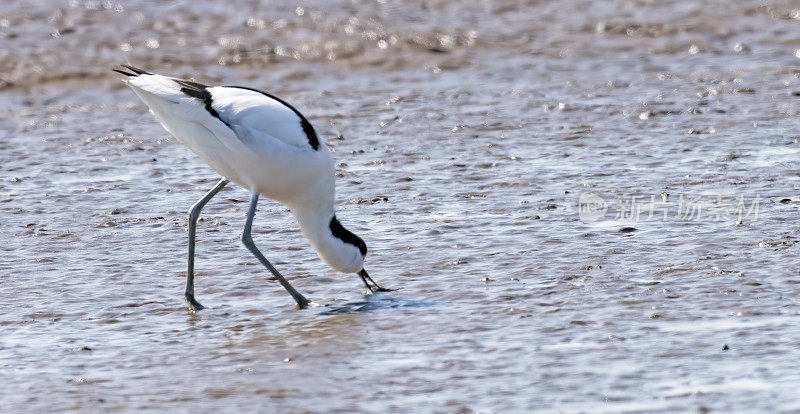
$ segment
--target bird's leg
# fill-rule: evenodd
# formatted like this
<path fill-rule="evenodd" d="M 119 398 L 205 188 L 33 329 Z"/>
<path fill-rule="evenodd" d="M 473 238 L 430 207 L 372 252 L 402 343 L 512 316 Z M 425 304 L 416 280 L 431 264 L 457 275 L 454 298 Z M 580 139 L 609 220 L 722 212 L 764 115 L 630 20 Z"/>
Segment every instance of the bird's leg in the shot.
<path fill-rule="evenodd" d="M 368 289 L 372 292 L 385 292 L 394 291 L 394 289 L 390 289 L 384 288 L 378 285 L 369 275 L 363 268 L 358 274 Z M 368 282 L 368 279 L 372 283 L 372 287 Z"/>
<path fill-rule="evenodd" d="M 275 277 L 294 299 L 300 309 L 308 308 L 308 303 L 307 299 L 292 287 L 289 283 L 272 265 L 263 255 L 258 249 L 252 239 L 251 232 L 252 223 L 254 218 L 259 197 L 259 192 L 253 192 L 251 198 L 249 209 L 247 214 L 246 221 L 242 236 L 243 243 Z"/>
<path fill-rule="evenodd" d="M 204 308 L 194 297 L 194 265 L 196 225 L 202 209 L 210 199 L 214 197 L 229 181 L 223 177 L 218 183 L 190 208 L 189 213 L 189 235 L 187 279 L 185 293 L 185 297 L 191 309 L 195 311 L 198 311 Z"/>
<path fill-rule="evenodd" d="M 369 284 L 364 276 L 358 275 L 361 276 L 361 279 L 364 283 L 366 287 L 369 291 L 372 291 L 372 286 Z"/>

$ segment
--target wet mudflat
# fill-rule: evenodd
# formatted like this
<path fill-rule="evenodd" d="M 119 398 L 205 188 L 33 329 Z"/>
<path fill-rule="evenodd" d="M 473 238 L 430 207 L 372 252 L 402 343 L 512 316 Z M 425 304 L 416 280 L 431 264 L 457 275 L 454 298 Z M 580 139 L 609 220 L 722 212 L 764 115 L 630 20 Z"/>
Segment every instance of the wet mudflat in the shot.
<path fill-rule="evenodd" d="M 268 412 L 555 412 L 797 411 L 798 347 L 800 180 L 800 8 L 792 2 L 517 2 L 456 2 L 440 0 L 421 3 L 334 1 L 268 7 L 250 2 L 10 2 L 0 14 L 0 370 L 0 407 L 15 411 L 258 410 Z M 253 86 L 279 95 L 303 111 L 336 154 L 338 217 L 370 246 L 367 268 L 379 283 L 399 290 L 366 296 L 356 275 L 338 274 L 318 259 L 283 206 L 263 200 L 256 218 L 253 237 L 264 253 L 316 306 L 303 312 L 239 242 L 249 193 L 238 187 L 227 188 L 205 208 L 198 230 L 197 296 L 209 309 L 189 314 L 183 302 L 187 209 L 218 179 L 214 172 L 166 132 L 109 69 L 120 61 L 203 82 Z"/>

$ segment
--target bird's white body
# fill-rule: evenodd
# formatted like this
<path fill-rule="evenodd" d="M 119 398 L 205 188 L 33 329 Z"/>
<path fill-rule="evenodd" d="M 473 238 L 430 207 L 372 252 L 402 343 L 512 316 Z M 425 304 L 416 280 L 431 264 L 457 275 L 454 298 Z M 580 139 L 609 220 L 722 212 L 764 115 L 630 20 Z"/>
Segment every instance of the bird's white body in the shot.
<path fill-rule="evenodd" d="M 333 159 L 325 143 L 317 138 L 308 121 L 293 108 L 277 98 L 259 91 L 236 87 L 208 87 L 201 90 L 191 89 L 194 83 L 155 74 L 143 73 L 128 79 L 127 83 L 147 105 L 166 129 L 221 175 L 247 189 L 285 204 L 294 214 L 303 232 L 323 260 L 335 269 L 344 272 L 362 271 L 366 246 L 362 249 L 333 232 L 335 184 Z M 193 95 L 203 93 L 206 101 Z"/>

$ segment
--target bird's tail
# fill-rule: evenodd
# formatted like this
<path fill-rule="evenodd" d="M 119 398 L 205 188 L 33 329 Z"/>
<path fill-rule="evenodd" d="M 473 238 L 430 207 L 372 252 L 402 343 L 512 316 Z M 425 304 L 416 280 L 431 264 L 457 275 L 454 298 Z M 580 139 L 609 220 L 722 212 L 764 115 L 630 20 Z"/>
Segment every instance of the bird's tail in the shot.
<path fill-rule="evenodd" d="M 135 77 L 144 74 L 148 75 L 152 75 L 152 73 L 139 68 L 134 67 L 129 65 L 121 64 L 111 70 L 119 73 L 129 77 Z"/>
<path fill-rule="evenodd" d="M 152 73 L 145 70 L 128 65 L 120 65 L 112 70 L 128 77 L 122 80 L 136 92 L 139 97 L 154 110 L 161 105 L 168 103 L 174 104 L 179 102 L 187 96 L 181 90 L 188 81 L 173 78 Z"/>

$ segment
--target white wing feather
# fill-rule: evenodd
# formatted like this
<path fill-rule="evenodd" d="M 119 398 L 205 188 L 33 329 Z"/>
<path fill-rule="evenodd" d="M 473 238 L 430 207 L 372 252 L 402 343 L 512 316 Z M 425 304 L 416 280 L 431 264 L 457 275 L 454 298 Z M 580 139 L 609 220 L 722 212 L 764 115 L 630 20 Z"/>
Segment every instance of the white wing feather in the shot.
<path fill-rule="evenodd" d="M 211 112 L 203 100 L 184 93 L 178 79 L 157 75 L 142 74 L 128 80 L 128 84 L 149 107 L 166 129 L 222 175 L 249 188 L 264 187 L 259 184 L 264 175 L 273 177 L 294 169 L 293 165 L 303 159 L 322 157 L 325 161 L 322 165 L 326 167 L 332 162 L 324 143 L 319 142 L 319 152 L 313 149 L 302 123 L 303 119 L 291 108 L 279 101 L 259 92 L 233 87 L 209 87 L 205 88 L 211 95 Z M 303 173 L 293 174 L 293 180 L 286 180 L 295 186 L 313 172 L 307 167 Z M 260 165 L 257 174 L 252 171 L 253 165 Z M 284 188 L 283 193 L 290 193 Z"/>
<path fill-rule="evenodd" d="M 308 137 L 302 126 L 302 119 L 288 106 L 264 94 L 252 90 L 234 87 L 210 87 L 206 89 L 212 94 L 212 108 L 216 110 L 220 119 L 232 127 L 239 126 L 248 127 L 252 137 L 257 137 L 261 134 L 277 139 L 286 144 L 302 149 L 313 150 Z"/>
<path fill-rule="evenodd" d="M 205 109 L 203 103 L 196 99 L 186 95 L 180 91 L 180 86 L 171 78 L 159 75 L 141 75 L 126 82 L 133 90 L 148 106 L 168 131 L 193 149 L 199 149 L 208 146 L 218 149 L 222 147 L 230 147 L 224 141 L 225 135 L 233 135 L 231 131 L 219 120 L 212 117 Z M 192 130 L 201 126 L 211 132 L 211 136 L 205 137 L 206 134 L 189 133 L 186 129 Z"/>

